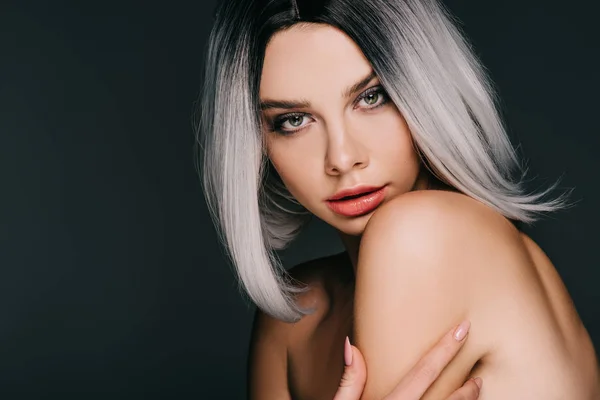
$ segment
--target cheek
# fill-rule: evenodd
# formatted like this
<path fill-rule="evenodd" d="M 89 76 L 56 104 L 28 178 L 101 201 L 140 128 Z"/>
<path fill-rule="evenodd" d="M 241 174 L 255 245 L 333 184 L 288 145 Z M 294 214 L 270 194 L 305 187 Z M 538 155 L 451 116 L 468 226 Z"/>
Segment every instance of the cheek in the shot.
<path fill-rule="evenodd" d="M 395 135 L 391 135 L 380 142 L 380 150 L 389 164 L 392 166 L 399 166 L 408 167 L 418 163 L 418 156 L 413 144 L 410 132 L 402 131 L 396 131 Z"/>
<path fill-rule="evenodd" d="M 304 149 L 300 143 L 286 143 L 287 138 L 278 138 L 268 144 L 268 155 L 270 160 L 286 187 L 290 192 L 299 202 L 304 203 L 308 197 L 307 192 L 311 185 L 318 178 L 315 170 L 317 162 L 311 154 L 310 148 Z"/>
<path fill-rule="evenodd" d="M 377 122 L 377 129 L 373 130 L 377 133 L 377 139 L 371 141 L 370 146 L 374 154 L 378 154 L 382 158 L 381 160 L 386 165 L 394 169 L 401 165 L 405 168 L 418 163 L 418 156 L 413 144 L 411 133 L 404 119 L 399 112 L 396 112 L 388 114 Z"/>

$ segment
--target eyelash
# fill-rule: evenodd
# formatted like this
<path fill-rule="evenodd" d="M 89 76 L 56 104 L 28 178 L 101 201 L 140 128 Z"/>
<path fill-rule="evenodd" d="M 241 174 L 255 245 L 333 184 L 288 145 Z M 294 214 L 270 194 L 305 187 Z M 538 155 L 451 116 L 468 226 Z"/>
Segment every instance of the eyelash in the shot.
<path fill-rule="evenodd" d="M 291 135 L 305 128 L 306 126 L 293 130 L 282 129 L 283 124 L 293 117 L 306 117 L 307 113 L 293 112 L 278 116 L 272 119 L 270 126 L 271 131 L 283 135 Z M 376 86 L 366 90 L 358 96 L 354 103 L 355 106 L 356 104 L 370 95 L 375 94 L 381 95 L 382 99 L 379 104 L 366 108 L 369 110 L 375 109 L 387 104 L 389 99 L 387 94 L 381 86 Z"/>

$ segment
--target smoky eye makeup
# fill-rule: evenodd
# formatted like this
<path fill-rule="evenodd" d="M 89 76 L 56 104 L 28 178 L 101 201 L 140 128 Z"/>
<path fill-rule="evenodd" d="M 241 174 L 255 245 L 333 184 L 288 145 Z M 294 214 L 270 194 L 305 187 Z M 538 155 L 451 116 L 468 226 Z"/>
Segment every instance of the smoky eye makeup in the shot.
<path fill-rule="evenodd" d="M 310 118 L 310 114 L 305 112 L 290 112 L 277 115 L 271 117 L 264 115 L 264 119 L 269 130 L 281 135 L 288 136 L 301 130 L 307 125 L 305 121 Z M 359 108 L 369 111 L 381 107 L 389 102 L 389 98 L 386 92 L 380 84 L 368 88 L 356 97 L 352 104 L 355 109 L 363 99 L 368 105 Z M 285 127 L 286 123 L 290 127 Z"/>
<path fill-rule="evenodd" d="M 291 130 L 283 128 L 283 125 L 287 122 L 290 126 L 294 127 L 301 126 L 305 119 L 307 119 L 309 114 L 305 113 L 296 112 L 292 112 L 276 116 L 272 119 L 268 120 L 269 125 L 271 130 L 275 132 L 280 133 L 294 132 L 300 129 Z"/>

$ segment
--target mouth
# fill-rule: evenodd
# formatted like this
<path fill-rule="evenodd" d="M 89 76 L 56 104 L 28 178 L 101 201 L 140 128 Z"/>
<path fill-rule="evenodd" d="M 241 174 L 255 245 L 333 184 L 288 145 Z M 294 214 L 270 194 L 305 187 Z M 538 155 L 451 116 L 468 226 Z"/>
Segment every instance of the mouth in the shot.
<path fill-rule="evenodd" d="M 355 217 L 365 215 L 373 211 L 382 203 L 385 198 L 385 190 L 386 186 L 380 187 L 364 187 L 342 191 L 333 196 L 326 201 L 327 204 L 330 209 L 337 214 L 347 217 Z"/>
<path fill-rule="evenodd" d="M 383 188 L 383 186 L 379 187 L 369 186 L 359 186 L 357 187 L 348 189 L 344 189 L 327 199 L 329 201 L 339 201 L 358 198 L 365 195 L 375 192 Z"/>
<path fill-rule="evenodd" d="M 375 190 L 374 191 L 364 192 L 359 194 L 353 195 L 345 196 L 341 198 L 333 200 L 329 200 L 332 201 L 341 201 L 354 199 L 359 198 L 363 196 L 367 195 L 374 192 Z"/>

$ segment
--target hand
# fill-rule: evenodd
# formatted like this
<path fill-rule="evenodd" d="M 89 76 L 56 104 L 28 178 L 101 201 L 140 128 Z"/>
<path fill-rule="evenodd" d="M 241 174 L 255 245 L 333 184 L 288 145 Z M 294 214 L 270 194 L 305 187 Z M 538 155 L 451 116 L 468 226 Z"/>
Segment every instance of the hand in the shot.
<path fill-rule="evenodd" d="M 456 355 L 466 340 L 466 337 L 470 324 L 466 321 L 449 332 L 424 356 L 400 382 L 396 387 L 384 400 L 418 400 L 434 382 L 445 367 Z M 339 387 L 333 400 L 359 400 L 362 394 L 366 380 L 366 367 L 362 353 L 346 339 L 345 348 L 345 362 L 346 366 Z M 446 400 L 474 400 L 478 398 L 482 382 L 480 378 L 469 380 L 460 388 L 449 396 Z M 463 332 L 462 339 L 456 339 L 455 334 Z"/>

